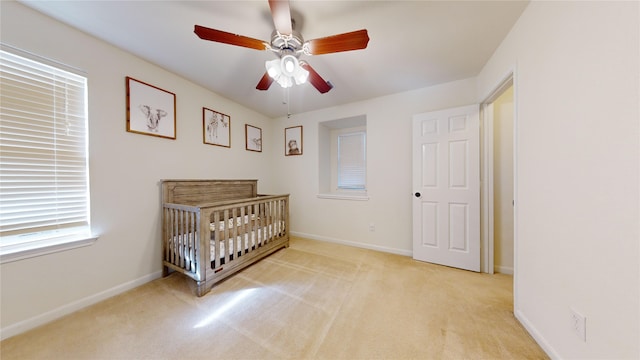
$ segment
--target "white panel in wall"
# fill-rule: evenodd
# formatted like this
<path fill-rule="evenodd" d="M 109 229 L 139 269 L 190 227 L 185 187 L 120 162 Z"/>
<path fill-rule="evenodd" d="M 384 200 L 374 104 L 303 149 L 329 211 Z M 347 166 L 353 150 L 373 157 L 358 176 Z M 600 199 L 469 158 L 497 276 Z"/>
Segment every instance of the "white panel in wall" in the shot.
<path fill-rule="evenodd" d="M 461 140 L 459 141 L 453 141 L 449 142 L 449 186 L 453 189 L 466 189 L 468 185 L 468 140 Z"/>
<path fill-rule="evenodd" d="M 469 220 L 468 211 L 469 207 L 468 204 L 456 203 L 449 203 L 449 249 L 454 250 L 468 252 L 468 238 Z"/>
<path fill-rule="evenodd" d="M 438 212 L 437 210 L 438 206 L 438 202 L 422 202 L 422 246 L 430 246 L 437 247 L 438 243 Z"/>
<path fill-rule="evenodd" d="M 437 163 L 438 155 L 438 143 L 426 143 L 422 145 L 422 186 L 432 188 L 437 187 L 438 171 Z"/>

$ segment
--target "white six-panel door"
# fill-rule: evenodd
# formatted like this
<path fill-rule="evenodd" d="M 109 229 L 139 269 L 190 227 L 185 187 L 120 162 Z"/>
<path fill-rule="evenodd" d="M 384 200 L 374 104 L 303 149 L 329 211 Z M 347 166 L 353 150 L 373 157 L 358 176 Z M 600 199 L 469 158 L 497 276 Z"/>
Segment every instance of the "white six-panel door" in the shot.
<path fill-rule="evenodd" d="M 413 124 L 413 259 L 480 272 L 480 212 L 479 135 L 479 104 L 414 115 Z"/>

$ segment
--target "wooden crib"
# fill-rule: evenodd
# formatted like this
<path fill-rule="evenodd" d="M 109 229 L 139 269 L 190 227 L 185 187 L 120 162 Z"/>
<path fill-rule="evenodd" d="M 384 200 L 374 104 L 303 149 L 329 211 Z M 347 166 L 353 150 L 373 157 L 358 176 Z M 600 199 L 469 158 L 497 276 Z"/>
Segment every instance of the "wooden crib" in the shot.
<path fill-rule="evenodd" d="M 162 180 L 162 220 L 163 276 L 167 276 L 171 271 L 178 271 L 196 280 L 197 296 L 205 295 L 213 285 L 278 250 L 289 245 L 289 195 L 257 195 L 257 180 Z"/>

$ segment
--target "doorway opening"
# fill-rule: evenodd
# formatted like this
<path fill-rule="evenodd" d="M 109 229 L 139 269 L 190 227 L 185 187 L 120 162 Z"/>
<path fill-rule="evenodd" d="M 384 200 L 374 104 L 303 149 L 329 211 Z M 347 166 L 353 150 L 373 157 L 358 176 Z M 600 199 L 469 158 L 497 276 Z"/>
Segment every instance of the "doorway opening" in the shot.
<path fill-rule="evenodd" d="M 512 72 L 491 94 L 481 105 L 481 177 L 482 181 L 481 200 L 481 236 L 482 258 L 481 264 L 482 272 L 491 274 L 495 272 L 513 275 L 515 267 L 515 189 L 515 102 Z"/>

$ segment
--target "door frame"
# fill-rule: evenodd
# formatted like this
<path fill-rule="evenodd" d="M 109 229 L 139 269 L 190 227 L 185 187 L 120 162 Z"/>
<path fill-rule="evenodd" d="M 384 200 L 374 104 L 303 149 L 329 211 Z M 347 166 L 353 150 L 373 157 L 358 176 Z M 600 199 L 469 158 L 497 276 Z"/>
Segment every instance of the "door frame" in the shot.
<path fill-rule="evenodd" d="M 494 138 L 493 133 L 493 102 L 509 88 L 513 85 L 514 97 L 513 134 L 513 174 L 514 192 L 513 196 L 514 202 L 513 212 L 514 222 L 514 280 L 517 267 L 517 219 L 516 215 L 517 173 L 517 100 L 515 72 L 512 68 L 484 99 L 480 105 L 480 136 L 481 166 L 480 170 L 481 182 L 481 232 L 480 236 L 481 250 L 481 272 L 494 274 L 494 203 L 493 174 L 494 170 L 493 163 L 493 142 Z"/>

